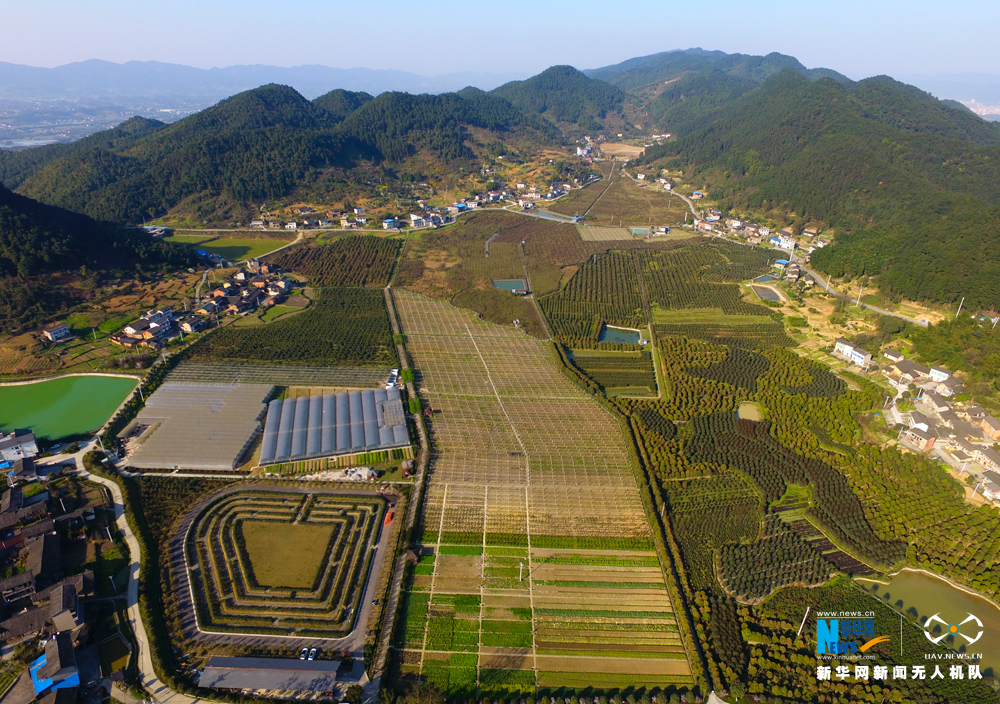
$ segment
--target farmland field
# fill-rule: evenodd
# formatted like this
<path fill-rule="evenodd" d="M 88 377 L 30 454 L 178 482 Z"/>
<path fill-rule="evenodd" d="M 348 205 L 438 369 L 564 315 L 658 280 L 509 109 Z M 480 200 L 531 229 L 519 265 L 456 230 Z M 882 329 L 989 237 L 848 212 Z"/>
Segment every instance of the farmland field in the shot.
<path fill-rule="evenodd" d="M 402 674 L 439 685 L 453 697 L 531 695 L 560 688 L 608 690 L 624 686 L 685 688 L 693 684 L 662 568 L 657 557 L 620 425 L 561 373 L 551 348 L 518 332 L 485 323 L 469 313 L 413 293 L 396 292 L 396 305 L 413 359 L 422 400 L 434 410 L 431 432 L 435 443 L 418 536 L 423 555 L 404 599 L 405 621 L 397 637 Z"/>
<path fill-rule="evenodd" d="M 371 547 L 377 542 L 386 504 L 382 497 L 345 495 L 313 489 L 310 493 L 262 488 L 224 493 L 200 507 L 185 536 L 185 556 L 201 629 L 237 633 L 339 637 L 350 632 L 372 556 Z"/>
<path fill-rule="evenodd" d="M 245 541 L 247 554 L 254 574 L 259 583 L 268 587 L 283 587 L 310 588 L 314 582 L 324 554 L 315 547 L 328 545 L 334 527 L 328 524 L 304 524 L 246 521 L 242 527 L 242 536 Z"/>
<path fill-rule="evenodd" d="M 652 186 L 639 186 L 630 179 L 620 177 L 620 170 L 616 169 L 610 181 L 606 178 L 575 191 L 559 201 L 550 205 L 548 209 L 565 216 L 583 216 L 586 212 L 586 225 L 595 225 L 620 227 L 658 225 L 672 226 L 685 220 L 685 214 L 691 216 L 687 204 L 679 197 Z"/>
<path fill-rule="evenodd" d="M 356 288 L 321 289 L 318 301 L 302 312 L 262 326 L 246 327 L 230 326 L 217 331 L 193 348 L 190 359 L 202 361 L 259 363 L 268 362 L 326 366 L 369 366 L 388 367 L 396 365 L 396 357 L 383 292 L 379 290 Z"/>

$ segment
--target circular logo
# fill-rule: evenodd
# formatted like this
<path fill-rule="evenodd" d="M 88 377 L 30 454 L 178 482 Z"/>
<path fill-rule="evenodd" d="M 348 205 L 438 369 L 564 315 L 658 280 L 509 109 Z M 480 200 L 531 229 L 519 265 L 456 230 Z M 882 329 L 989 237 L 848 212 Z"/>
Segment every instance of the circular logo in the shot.
<path fill-rule="evenodd" d="M 979 640 L 983 633 L 983 624 L 979 618 L 970 613 L 966 619 L 958 623 L 949 623 L 940 618 L 940 614 L 935 614 L 926 620 L 924 626 L 924 631 L 925 635 L 929 641 L 935 644 L 939 643 L 948 636 L 960 636 L 966 640 L 970 646 Z M 963 626 L 973 621 L 978 627 L 978 630 L 973 637 L 963 632 Z M 944 632 L 938 636 L 933 636 L 931 630 L 931 626 L 934 621 L 944 627 Z M 969 632 L 974 632 L 975 628 L 970 625 L 965 630 Z"/>

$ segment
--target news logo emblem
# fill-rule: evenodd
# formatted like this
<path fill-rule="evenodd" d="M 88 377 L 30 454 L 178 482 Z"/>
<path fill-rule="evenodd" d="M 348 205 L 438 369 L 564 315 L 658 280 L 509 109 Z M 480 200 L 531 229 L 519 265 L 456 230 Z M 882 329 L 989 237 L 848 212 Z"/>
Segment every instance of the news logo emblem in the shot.
<path fill-rule="evenodd" d="M 977 642 L 983 634 L 984 627 L 982 621 L 974 615 L 969 613 L 967 618 L 959 623 L 949 623 L 940 618 L 939 612 L 926 619 L 924 626 L 924 634 L 930 642 L 937 644 L 949 636 L 960 636 L 966 640 L 969 646 Z M 979 630 L 975 637 L 971 637 L 962 632 L 962 627 L 971 622 L 975 622 Z M 934 621 L 944 627 L 943 633 L 936 637 L 932 635 L 931 628 Z"/>
<path fill-rule="evenodd" d="M 874 619 L 817 619 L 817 641 L 816 654 L 820 655 L 828 653 L 833 654 L 847 654 L 862 653 L 879 644 L 890 640 L 890 636 L 874 636 L 875 624 Z"/>

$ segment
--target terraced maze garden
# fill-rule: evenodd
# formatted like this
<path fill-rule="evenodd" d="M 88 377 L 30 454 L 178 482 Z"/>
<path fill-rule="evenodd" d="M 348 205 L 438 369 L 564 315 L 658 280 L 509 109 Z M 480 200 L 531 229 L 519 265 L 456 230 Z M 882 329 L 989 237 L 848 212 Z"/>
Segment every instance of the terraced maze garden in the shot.
<path fill-rule="evenodd" d="M 421 398 L 433 409 L 431 428 L 434 446 L 418 535 L 421 554 L 403 598 L 403 620 L 395 641 L 402 676 L 436 684 L 456 698 L 581 690 L 606 691 L 630 687 L 685 691 L 693 684 L 662 566 L 658 559 L 620 424 L 561 373 L 553 348 L 517 331 L 485 323 L 470 313 L 413 293 L 395 291 L 396 305 L 416 369 Z"/>
<path fill-rule="evenodd" d="M 189 579 L 194 592 L 199 628 L 210 631 L 331 638 L 346 636 L 352 629 L 387 506 L 382 497 L 340 494 L 331 491 L 311 490 L 304 492 L 265 489 L 226 492 L 203 506 L 187 532 L 185 548 Z"/>

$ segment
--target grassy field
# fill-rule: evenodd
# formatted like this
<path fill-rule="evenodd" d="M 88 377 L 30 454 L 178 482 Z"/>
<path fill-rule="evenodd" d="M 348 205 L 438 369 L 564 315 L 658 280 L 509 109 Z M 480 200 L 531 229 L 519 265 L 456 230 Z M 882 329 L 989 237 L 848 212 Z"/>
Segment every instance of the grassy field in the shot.
<path fill-rule="evenodd" d="M 8 432 L 16 428 L 32 428 L 39 437 L 54 439 L 96 430 L 106 421 L 136 385 L 137 380 L 131 377 L 79 376 L 13 386 L 0 386 L 0 430 Z"/>
<path fill-rule="evenodd" d="M 199 249 L 218 255 L 230 261 L 242 261 L 247 259 L 260 257 L 288 244 L 288 240 L 274 239 L 219 238 L 197 244 Z"/>
<path fill-rule="evenodd" d="M 626 680 L 634 687 L 692 683 L 670 601 L 619 425 L 561 373 L 547 345 L 485 322 L 466 311 L 407 292 L 397 292 L 396 305 L 419 378 L 422 399 L 435 410 L 431 428 L 435 447 L 419 530 L 423 553 L 403 602 L 405 620 L 397 641 L 402 671 L 443 688 L 451 697 L 532 695 L 560 687 L 613 689 Z M 620 355 L 614 361 L 647 366 L 648 357 Z M 594 663 L 607 660 L 615 664 L 613 677 Z"/>
<path fill-rule="evenodd" d="M 256 580 L 263 586 L 274 587 L 311 588 L 315 581 L 328 544 L 333 533 L 333 526 L 328 524 L 298 524 L 256 521 L 244 521 L 241 528 Z"/>
<path fill-rule="evenodd" d="M 547 208 L 552 211 L 568 216 L 582 216 L 586 213 L 586 224 L 619 227 L 658 225 L 674 226 L 678 222 L 684 222 L 686 213 L 690 218 L 690 212 L 686 203 L 679 197 L 651 186 L 639 186 L 630 179 L 621 177 L 617 168 L 610 182 L 605 179 L 573 192 Z"/>
<path fill-rule="evenodd" d="M 265 323 L 273 320 L 285 314 L 302 310 L 302 308 L 300 307 L 284 305 L 274 305 L 265 312 L 261 318 Z"/>
<path fill-rule="evenodd" d="M 734 315 L 724 313 L 721 308 L 678 309 L 674 310 L 665 310 L 655 307 L 652 311 L 653 323 L 658 324 L 680 325 L 687 324 L 743 325 L 764 324 L 772 322 L 770 317 L 762 315 L 758 316 L 752 315 Z"/>

